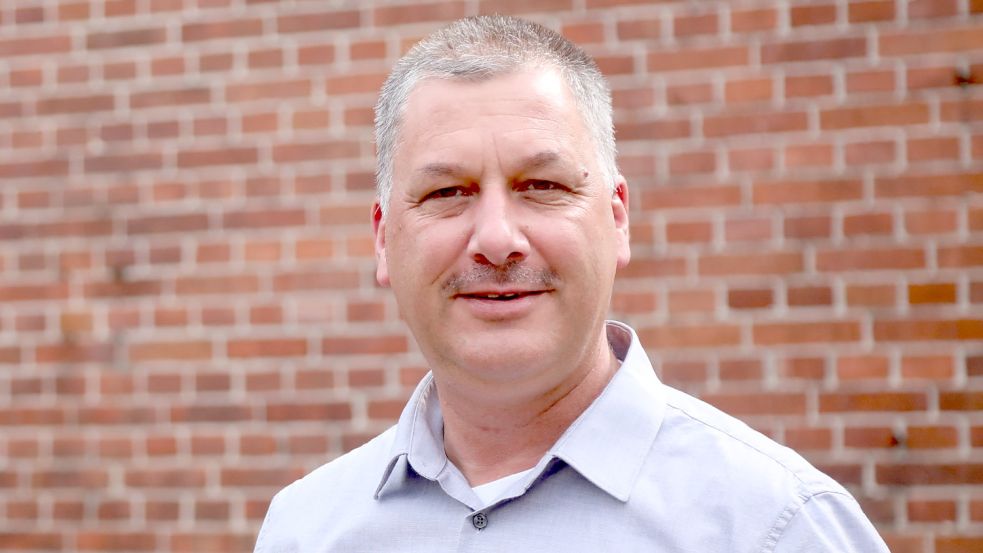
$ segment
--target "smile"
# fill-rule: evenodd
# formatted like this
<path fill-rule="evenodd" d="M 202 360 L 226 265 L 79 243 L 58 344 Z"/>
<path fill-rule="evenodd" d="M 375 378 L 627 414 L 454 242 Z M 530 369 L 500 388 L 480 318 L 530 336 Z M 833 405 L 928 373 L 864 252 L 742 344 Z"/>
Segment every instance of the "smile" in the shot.
<path fill-rule="evenodd" d="M 521 291 L 523 292 L 479 293 L 469 293 L 461 294 L 457 297 L 471 299 L 501 301 L 506 301 L 518 299 L 524 297 L 542 294 L 545 291 Z"/>

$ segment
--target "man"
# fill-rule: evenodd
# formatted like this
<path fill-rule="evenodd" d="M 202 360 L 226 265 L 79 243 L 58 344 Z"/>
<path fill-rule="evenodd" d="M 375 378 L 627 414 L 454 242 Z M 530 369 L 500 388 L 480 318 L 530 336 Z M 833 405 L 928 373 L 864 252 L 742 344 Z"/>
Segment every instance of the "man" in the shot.
<path fill-rule="evenodd" d="M 594 62 L 578 48 L 540 25 L 513 18 L 481 17 L 464 19 L 426 38 L 395 65 L 377 105 L 378 198 L 373 210 L 378 282 L 392 287 L 401 311 L 431 369 L 408 403 L 397 425 L 362 447 L 326 465 L 281 491 L 272 502 L 256 546 L 256 552 L 502 551 L 629 552 L 885 552 L 886 547 L 849 493 L 798 456 L 708 405 L 659 383 L 632 329 L 605 319 L 616 270 L 629 263 L 627 182 L 616 170 L 609 91 Z"/>

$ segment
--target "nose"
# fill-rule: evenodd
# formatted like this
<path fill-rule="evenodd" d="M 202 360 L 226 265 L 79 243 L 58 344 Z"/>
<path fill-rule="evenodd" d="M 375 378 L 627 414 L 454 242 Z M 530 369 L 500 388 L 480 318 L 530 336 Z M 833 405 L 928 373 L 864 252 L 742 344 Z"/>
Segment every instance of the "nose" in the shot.
<path fill-rule="evenodd" d="M 468 246 L 468 255 L 478 264 L 500 266 L 510 262 L 522 261 L 529 253 L 529 244 L 525 233 L 510 202 L 509 193 L 502 191 L 486 191 L 479 194 L 478 200 L 472 204 L 473 226 Z"/>

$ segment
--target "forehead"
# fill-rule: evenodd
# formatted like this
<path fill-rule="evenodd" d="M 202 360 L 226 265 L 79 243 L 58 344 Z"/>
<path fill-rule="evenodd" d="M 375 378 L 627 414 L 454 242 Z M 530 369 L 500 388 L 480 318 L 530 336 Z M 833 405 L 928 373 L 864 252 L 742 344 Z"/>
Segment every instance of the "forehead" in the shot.
<path fill-rule="evenodd" d="M 555 69 L 527 69 L 478 81 L 428 79 L 418 84 L 410 94 L 406 102 L 396 163 L 405 171 L 407 161 L 412 165 L 440 160 L 442 156 L 472 157 L 491 148 L 508 157 L 522 157 L 532 150 L 581 150 L 588 146 L 585 140 L 586 132 L 577 104 L 563 78 Z"/>

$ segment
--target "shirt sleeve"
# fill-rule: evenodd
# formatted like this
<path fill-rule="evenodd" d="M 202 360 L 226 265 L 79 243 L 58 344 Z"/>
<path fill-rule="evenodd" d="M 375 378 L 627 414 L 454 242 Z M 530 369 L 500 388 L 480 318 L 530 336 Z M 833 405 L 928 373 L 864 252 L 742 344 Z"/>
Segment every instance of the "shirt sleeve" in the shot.
<path fill-rule="evenodd" d="M 254 549 L 254 553 L 296 553 L 296 545 L 282 543 L 282 535 L 290 536 L 293 529 L 288 528 L 285 534 L 283 526 L 289 526 L 289 520 L 285 520 L 279 516 L 279 511 L 284 499 L 284 495 L 290 490 L 289 486 L 276 494 L 272 499 L 263 523 L 260 529 Z"/>
<path fill-rule="evenodd" d="M 831 492 L 823 492 L 810 497 L 791 518 L 775 543 L 774 548 L 766 548 L 763 553 L 890 553 L 885 543 L 869 520 L 864 514 L 855 499 L 845 493 Z"/>

